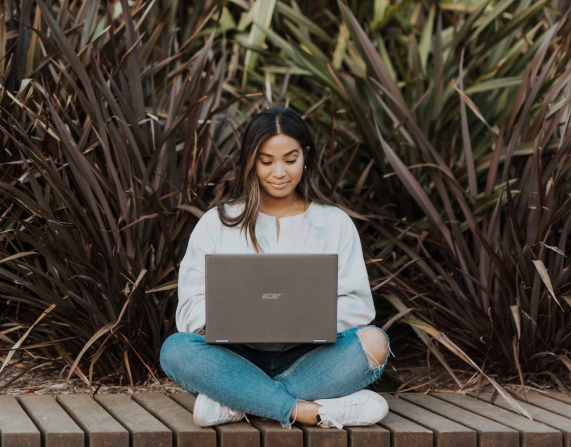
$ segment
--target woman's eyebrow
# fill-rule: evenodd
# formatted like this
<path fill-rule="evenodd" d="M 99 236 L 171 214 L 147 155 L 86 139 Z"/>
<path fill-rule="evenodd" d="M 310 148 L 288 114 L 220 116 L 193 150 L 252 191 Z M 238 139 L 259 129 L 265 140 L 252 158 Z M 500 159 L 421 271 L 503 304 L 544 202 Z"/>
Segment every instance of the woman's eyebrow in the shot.
<path fill-rule="evenodd" d="M 289 152 L 284 155 L 285 156 L 287 156 L 293 153 L 294 152 L 298 152 L 300 151 L 296 148 Z M 268 154 L 261 152 L 260 151 L 258 155 L 262 155 L 267 156 L 273 158 L 273 155 Z"/>

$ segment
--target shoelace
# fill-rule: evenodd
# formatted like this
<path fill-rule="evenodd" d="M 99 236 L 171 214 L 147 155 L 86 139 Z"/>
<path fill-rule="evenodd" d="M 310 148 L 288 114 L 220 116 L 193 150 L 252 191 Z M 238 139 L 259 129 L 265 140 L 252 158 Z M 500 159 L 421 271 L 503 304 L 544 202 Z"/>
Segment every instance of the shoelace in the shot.
<path fill-rule="evenodd" d="M 228 408 L 228 411 L 231 416 L 234 416 L 240 413 L 240 412 L 229 407 L 225 406 L 220 406 Z M 250 425 L 252 425 L 251 424 L 246 414 L 244 412 L 244 417 Z"/>
<path fill-rule="evenodd" d="M 332 424 L 339 429 L 342 429 L 343 425 L 336 419 L 346 420 L 347 422 L 351 422 L 359 418 L 362 418 L 363 403 L 359 400 L 355 400 L 351 399 L 348 404 L 346 402 L 333 403 L 329 403 L 320 407 L 319 413 L 322 419 L 323 420 L 317 424 L 321 426 L 326 425 L 325 422 L 329 420 Z"/>

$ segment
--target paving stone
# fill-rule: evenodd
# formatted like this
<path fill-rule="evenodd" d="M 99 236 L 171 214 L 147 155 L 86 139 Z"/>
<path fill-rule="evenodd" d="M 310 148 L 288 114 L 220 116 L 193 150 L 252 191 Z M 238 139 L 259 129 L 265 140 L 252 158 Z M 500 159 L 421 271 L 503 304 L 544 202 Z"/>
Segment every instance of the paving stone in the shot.
<path fill-rule="evenodd" d="M 187 410 L 170 398 L 162 393 L 141 393 L 137 394 L 133 394 L 132 398 L 146 410 L 158 419 L 172 431 L 174 436 L 173 443 L 174 447 L 216 447 L 216 431 L 209 427 L 201 427 L 195 424 L 192 413 Z"/>
<path fill-rule="evenodd" d="M 518 398 L 519 400 L 526 401 L 534 406 L 539 407 L 552 413 L 558 414 L 567 418 L 571 418 L 571 401 L 568 403 L 553 399 L 550 397 L 542 394 L 532 393 L 514 393 Z"/>
<path fill-rule="evenodd" d="M 390 432 L 376 424 L 369 426 L 348 426 L 342 427 L 348 432 L 348 445 L 351 447 L 390 447 Z"/>
<path fill-rule="evenodd" d="M 518 401 L 518 404 L 528 412 L 534 419 L 536 421 L 540 422 L 561 432 L 563 437 L 563 445 L 566 447 L 571 447 L 571 420 L 560 415 L 548 411 L 526 402 Z M 506 410 L 516 412 L 511 405 L 501 396 L 499 394 L 493 404 Z M 486 393 L 484 394 L 480 394 L 479 398 L 490 403 L 493 393 Z M 517 397 L 523 398 L 523 394 Z"/>
<path fill-rule="evenodd" d="M 464 447 L 476 447 L 477 443 L 477 433 L 473 430 L 404 400 L 387 394 L 383 396 L 389 405 L 391 411 L 424 427 L 432 431 L 434 435 L 433 442 L 435 447 L 454 447 L 461 445 Z"/>
<path fill-rule="evenodd" d="M 553 392 L 547 392 L 545 395 L 548 397 L 571 405 L 571 396 L 565 393 Z"/>
<path fill-rule="evenodd" d="M 427 410 L 470 428 L 476 431 L 478 440 L 478 447 L 519 447 L 519 433 L 515 430 L 484 417 L 478 415 L 449 403 L 428 395 L 417 393 L 403 393 L 398 396 L 404 400 L 410 402 Z"/>
<path fill-rule="evenodd" d="M 172 447 L 173 441 L 173 434 L 168 428 L 127 395 L 121 394 L 108 394 L 106 395 L 95 395 L 96 401 L 102 406 L 124 427 L 130 432 L 130 447 Z"/>
<path fill-rule="evenodd" d="M 49 395 L 21 395 L 17 400 L 40 431 L 42 442 L 42 447 L 84 447 L 85 441 L 85 433 L 57 402 L 55 398 Z"/>
<path fill-rule="evenodd" d="M 244 420 L 242 421 L 217 425 L 212 427 L 217 434 L 218 447 L 260 447 L 261 443 L 259 430 L 252 426 Z M 174 393 L 168 396 L 188 411 L 192 413 L 194 408 L 195 401 L 195 397 L 186 392 Z"/>
<path fill-rule="evenodd" d="M 433 447 L 433 432 L 390 411 L 380 422 L 376 423 L 389 431 L 391 435 L 391 447 Z"/>
<path fill-rule="evenodd" d="M 3 447 L 40 447 L 41 441 L 41 435 L 39 430 L 14 397 L 10 396 L 0 396 L 0 445 Z"/>
<path fill-rule="evenodd" d="M 283 428 L 280 422 L 266 418 L 253 415 L 247 415 L 251 423 L 260 433 L 260 437 L 261 447 L 303 447 L 303 431 L 294 425 L 291 430 Z"/>
<path fill-rule="evenodd" d="M 129 432 L 120 424 L 103 408 L 90 396 L 86 394 L 63 394 L 57 396 L 56 400 L 59 403 L 86 434 L 86 447 L 129 447 Z"/>
<path fill-rule="evenodd" d="M 434 393 L 433 396 L 480 415 L 519 431 L 520 435 L 520 447 L 558 447 L 562 446 L 562 433 L 538 422 L 529 419 L 472 397 L 457 393 Z"/>

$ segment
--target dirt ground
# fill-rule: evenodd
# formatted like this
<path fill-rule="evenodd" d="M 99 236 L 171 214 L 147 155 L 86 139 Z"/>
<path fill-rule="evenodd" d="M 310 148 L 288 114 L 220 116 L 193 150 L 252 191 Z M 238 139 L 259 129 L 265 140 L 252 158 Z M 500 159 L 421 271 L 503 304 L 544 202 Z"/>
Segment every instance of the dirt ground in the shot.
<path fill-rule="evenodd" d="M 66 385 L 68 367 L 63 371 L 55 371 L 45 375 L 39 370 L 32 371 L 14 380 L 22 371 L 16 370 L 0 377 L 0 394 L 10 395 L 31 394 L 43 395 L 48 394 L 88 394 L 90 390 L 86 383 L 80 378 L 74 375 Z M 166 391 L 168 394 L 185 391 L 182 387 L 167 378 L 159 378 L 157 383 L 149 373 L 147 381 L 142 384 L 131 387 L 128 378 L 113 376 L 94 380 L 93 392 L 99 394 L 127 394 L 149 392 L 161 392 Z"/>
<path fill-rule="evenodd" d="M 429 374 L 426 364 L 417 363 L 416 366 L 406 365 L 396 365 L 389 363 L 381 379 L 366 388 L 376 391 L 404 392 L 409 391 L 426 392 L 430 391 L 473 392 L 479 388 L 480 392 L 495 391 L 490 382 L 475 371 L 452 369 L 458 382 L 443 367 L 432 365 Z M 66 384 L 69 367 L 54 371 L 38 366 L 34 369 L 24 367 L 20 364 L 18 368 L 12 365 L 0 375 L 0 394 L 14 395 L 27 394 L 73 394 L 90 393 L 89 386 L 75 374 Z M 131 385 L 129 379 L 117 373 L 109 377 L 93 378 L 93 394 L 126 394 L 152 392 L 164 392 L 168 394 L 185 391 L 180 385 L 161 375 L 155 380 L 150 373 L 144 383 Z M 557 385 L 546 382 L 541 384 L 527 383 L 526 392 L 562 391 Z M 522 386 L 515 381 L 501 384 L 506 390 L 522 391 Z M 564 381 L 565 386 L 570 385 Z"/>

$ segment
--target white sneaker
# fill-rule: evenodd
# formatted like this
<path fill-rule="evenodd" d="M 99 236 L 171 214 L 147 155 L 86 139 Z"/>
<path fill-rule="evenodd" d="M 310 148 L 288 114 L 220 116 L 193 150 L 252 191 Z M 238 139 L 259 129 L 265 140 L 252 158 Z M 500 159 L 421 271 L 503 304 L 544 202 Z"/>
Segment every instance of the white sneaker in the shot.
<path fill-rule="evenodd" d="M 324 428 L 329 428 L 334 426 L 340 429 L 345 425 L 352 426 L 369 426 L 374 424 L 384 418 L 387 414 L 389 410 L 388 405 L 384 398 L 378 394 L 370 390 L 363 389 L 349 395 L 337 398 L 315 400 L 314 402 L 323 405 L 317 410 L 322 420 L 316 424 Z"/>
<path fill-rule="evenodd" d="M 244 412 L 233 409 L 218 402 L 203 394 L 199 393 L 194 406 L 193 417 L 197 426 L 206 427 L 233 422 L 237 422 L 245 418 L 250 424 L 250 422 Z"/>

